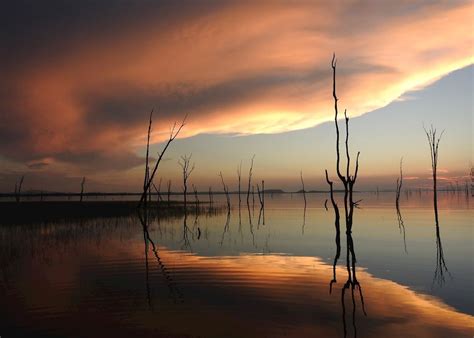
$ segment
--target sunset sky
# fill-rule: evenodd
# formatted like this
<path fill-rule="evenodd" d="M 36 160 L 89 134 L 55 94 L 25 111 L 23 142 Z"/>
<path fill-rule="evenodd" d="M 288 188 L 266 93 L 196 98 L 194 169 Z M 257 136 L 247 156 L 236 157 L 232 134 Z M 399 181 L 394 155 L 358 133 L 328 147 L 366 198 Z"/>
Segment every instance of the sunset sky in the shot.
<path fill-rule="evenodd" d="M 226 1 L 11 1 L 3 5 L 0 14 L 2 24 L 0 54 L 0 192 L 11 192 L 19 176 L 25 175 L 24 189 L 59 191 L 78 191 L 82 176 L 86 176 L 88 191 L 138 191 L 142 182 L 148 115 L 155 108 L 152 153 L 160 150 L 173 122 L 188 114 L 188 123 L 166 155 L 158 177 L 172 180 L 177 190 L 180 172 L 177 162 L 181 155 L 192 153 L 196 168 L 190 179 L 199 189 L 220 188 L 218 174 L 221 170 L 233 190 L 236 183 L 236 171 L 241 161 L 245 181 L 250 158 L 255 154 L 254 179 L 265 179 L 267 188 L 300 189 L 299 174 L 302 169 L 309 189 L 325 189 L 324 168 L 334 173 L 335 165 L 331 62 L 333 51 L 338 57 L 337 85 L 340 109 L 346 108 L 351 119 L 351 152 L 361 151 L 359 189 L 394 188 L 400 159 L 403 155 L 407 186 L 428 186 L 431 161 L 423 125 L 445 130 L 440 146 L 439 172 L 441 185 L 457 181 L 463 184 L 468 178 L 473 156 L 473 39 L 474 6 L 472 1 L 339 1 Z"/>

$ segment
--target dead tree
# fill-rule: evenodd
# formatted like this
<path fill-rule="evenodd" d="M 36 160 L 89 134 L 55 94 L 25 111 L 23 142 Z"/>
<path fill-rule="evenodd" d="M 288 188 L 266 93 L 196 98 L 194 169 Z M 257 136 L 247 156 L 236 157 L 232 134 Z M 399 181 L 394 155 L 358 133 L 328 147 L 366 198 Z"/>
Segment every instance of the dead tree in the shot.
<path fill-rule="evenodd" d="M 346 135 L 345 139 L 346 165 L 346 171 L 344 175 L 342 174 L 340 166 L 341 159 L 340 158 L 339 142 L 340 136 L 338 122 L 338 98 L 336 92 L 336 59 L 334 54 L 333 56 L 331 64 L 333 72 L 333 93 L 335 117 L 334 118 L 336 133 L 336 171 L 338 176 L 344 187 L 344 204 L 346 224 L 346 231 L 351 231 L 352 227 L 352 218 L 354 206 L 353 193 L 353 188 L 356 183 L 359 165 L 359 158 L 360 152 L 357 153 L 355 165 L 355 170 L 353 175 L 350 174 L 350 169 L 351 161 L 349 149 L 349 120 L 346 109 L 344 112 Z"/>
<path fill-rule="evenodd" d="M 305 185 L 304 183 L 302 171 L 300 171 L 300 177 L 302 185 L 302 191 L 304 199 L 304 204 L 306 209 L 307 202 L 306 197 Z"/>
<path fill-rule="evenodd" d="M 264 180 L 262 180 L 262 208 L 264 208 L 265 202 L 265 191 Z"/>
<path fill-rule="evenodd" d="M 190 161 L 192 156 L 192 154 L 188 156 L 185 156 L 187 155 L 181 156 L 181 160 L 177 162 L 181 167 L 182 168 L 183 180 L 183 189 L 184 205 L 186 208 L 187 200 L 187 182 L 190 175 L 194 169 L 195 167 L 194 163 L 191 165 Z"/>
<path fill-rule="evenodd" d="M 334 198 L 333 186 L 333 182 L 329 180 L 328 172 L 325 169 L 326 180 L 330 188 L 330 197 L 333 207 L 335 215 L 335 223 L 336 235 L 335 239 L 336 247 L 336 252 L 333 263 L 333 278 L 330 282 L 330 294 L 332 291 L 332 285 L 337 282 L 336 273 L 336 268 L 338 260 L 340 256 L 341 251 L 340 234 L 340 214 L 338 206 Z M 327 205 L 326 207 L 327 199 L 325 205 L 327 211 Z"/>
<path fill-rule="evenodd" d="M 433 188 L 433 200 L 436 217 L 437 219 L 437 175 L 438 155 L 438 151 L 439 143 L 444 131 L 437 138 L 437 131 L 432 125 L 429 130 L 424 129 L 425 133 L 427 137 L 430 148 L 431 162 L 432 166 Z"/>
<path fill-rule="evenodd" d="M 396 204 L 397 210 L 399 207 L 399 202 L 401 191 L 402 186 L 403 182 L 403 174 L 402 170 L 403 156 L 400 160 L 400 176 L 401 177 L 397 178 L 396 187 Z"/>
<path fill-rule="evenodd" d="M 223 176 L 221 171 L 219 174 L 223 187 L 224 192 L 226 197 L 228 211 L 230 212 L 230 206 L 231 208 L 230 202 L 230 198 L 228 189 L 227 184 L 226 186 Z"/>
<path fill-rule="evenodd" d="M 429 130 L 424 129 L 430 147 L 430 151 L 432 166 L 433 188 L 433 198 L 435 219 L 436 235 L 437 263 L 434 275 L 433 284 L 436 280 L 441 287 L 444 283 L 445 279 L 445 273 L 451 276 L 446 264 L 445 261 L 440 232 L 440 231 L 437 202 L 437 177 L 438 155 L 439 143 L 444 132 L 444 130 L 437 138 L 437 131 L 432 125 Z"/>
<path fill-rule="evenodd" d="M 84 187 L 86 179 L 84 176 L 81 182 L 81 187 L 80 198 L 80 202 L 84 201 L 83 200 Z"/>
<path fill-rule="evenodd" d="M 154 177 L 157 171 L 163 157 L 170 144 L 171 144 L 178 135 L 183 127 L 185 126 L 186 122 L 187 114 L 184 118 L 179 126 L 175 122 L 171 128 L 169 138 L 164 147 L 162 151 L 158 154 L 158 158 L 155 163 L 150 175 L 149 158 L 149 144 L 151 133 L 152 121 L 152 117 L 153 109 L 150 114 L 149 123 L 147 142 L 146 162 L 145 171 L 145 176 L 142 195 L 140 199 L 139 206 L 145 201 L 146 202 L 147 193 L 151 190 L 151 186 Z"/>
<path fill-rule="evenodd" d="M 20 179 L 20 180 L 15 183 L 15 193 L 14 191 L 15 198 L 17 203 L 19 203 L 21 198 L 21 192 L 24 179 L 24 175 L 22 175 Z"/>
<path fill-rule="evenodd" d="M 248 184 L 247 195 L 246 202 L 247 200 L 247 205 L 249 205 L 249 200 L 250 192 L 251 182 L 252 176 L 253 166 L 255 155 L 253 155 L 252 159 L 251 157 L 251 162 L 249 171 Z"/>
<path fill-rule="evenodd" d="M 161 189 L 162 179 L 161 177 L 158 185 L 158 188 L 152 181 L 152 185 L 155 190 L 155 191 L 157 195 L 157 202 L 159 202 L 163 201 L 161 194 Z"/>
<path fill-rule="evenodd" d="M 238 191 L 239 207 L 241 203 L 241 176 L 242 166 L 242 162 L 241 160 L 239 167 L 237 168 L 238 184 Z"/>
<path fill-rule="evenodd" d="M 351 287 L 352 295 L 352 302 L 355 310 L 354 289 L 358 287 L 364 315 L 366 315 L 361 287 L 356 277 L 356 259 L 351 232 L 353 223 L 353 212 L 358 202 L 354 202 L 353 197 L 353 189 L 357 179 L 359 164 L 359 158 L 360 152 L 358 152 L 356 157 L 354 174 L 352 176 L 350 169 L 351 161 L 349 147 L 349 121 L 346 110 L 344 112 L 346 134 L 345 139 L 346 167 L 346 172 L 342 174 L 340 166 L 341 161 L 340 156 L 339 142 L 340 136 L 338 122 L 338 98 L 336 92 L 336 59 L 334 54 L 331 63 L 333 74 L 333 90 L 332 94 L 334 101 L 334 107 L 335 115 L 334 119 L 336 132 L 336 169 L 337 175 L 344 187 L 344 206 L 347 244 L 346 247 L 346 265 L 348 274 L 348 278 L 342 289 L 341 299 L 343 307 L 343 314 L 344 332 L 346 335 L 345 314 L 345 305 L 344 300 L 345 290 Z M 326 180 L 330 188 L 331 199 L 336 215 L 336 234 L 339 220 L 339 210 L 333 196 L 333 182 L 329 180 L 328 174 L 326 169 Z M 337 249 L 335 262 L 340 254 L 340 248 Z M 334 274 L 331 284 L 335 282 L 336 279 Z M 336 243 L 341 239 L 336 236 Z M 335 265 L 334 263 L 333 268 L 335 273 Z"/>
<path fill-rule="evenodd" d="M 195 185 L 193 183 L 192 186 L 195 198 L 196 208 L 199 204 L 199 202 L 197 189 Z"/>

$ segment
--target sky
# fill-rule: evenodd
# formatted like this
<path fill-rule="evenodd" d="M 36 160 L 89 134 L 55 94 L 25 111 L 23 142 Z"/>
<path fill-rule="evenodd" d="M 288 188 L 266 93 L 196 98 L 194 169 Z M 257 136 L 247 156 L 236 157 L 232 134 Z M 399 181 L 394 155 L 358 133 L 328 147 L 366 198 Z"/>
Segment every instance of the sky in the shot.
<path fill-rule="evenodd" d="M 188 114 L 187 124 L 166 155 L 158 174 L 164 181 L 172 180 L 178 188 L 180 171 L 177 161 L 181 155 L 192 153 L 196 168 L 190 179 L 200 189 L 219 186 L 218 174 L 221 170 L 231 189 L 235 189 L 237 168 L 241 162 L 245 181 L 250 159 L 255 154 L 255 180 L 265 179 L 269 188 L 300 189 L 299 175 L 302 170 L 308 189 L 324 189 L 324 168 L 334 175 L 335 166 L 331 60 L 333 52 L 337 55 L 337 87 L 340 109 L 346 108 L 351 119 L 351 151 L 361 150 L 360 189 L 393 188 L 402 156 L 407 186 L 429 186 L 430 156 L 422 125 L 446 130 L 440 145 L 440 176 L 442 183 L 465 181 L 472 165 L 473 63 L 473 39 L 474 6 L 471 1 L 343 1 L 332 3 L 325 1 L 118 1 L 52 1 L 13 1 L 4 3 L 0 16 L 2 22 L 0 56 L 0 191 L 12 192 L 16 179 L 25 174 L 24 190 L 74 191 L 79 189 L 82 177 L 86 175 L 88 191 L 138 191 L 142 182 L 148 115 L 155 108 L 151 150 L 155 155 L 168 135 L 170 126 Z"/>

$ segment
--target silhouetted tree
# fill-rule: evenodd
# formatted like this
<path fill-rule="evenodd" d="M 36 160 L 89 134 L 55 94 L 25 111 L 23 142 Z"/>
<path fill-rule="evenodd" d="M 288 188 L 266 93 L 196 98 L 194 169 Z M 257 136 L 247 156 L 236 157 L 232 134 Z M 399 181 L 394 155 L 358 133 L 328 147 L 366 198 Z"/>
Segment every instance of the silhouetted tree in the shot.
<path fill-rule="evenodd" d="M 239 167 L 237 168 L 238 184 L 238 190 L 239 206 L 240 208 L 241 200 L 241 176 L 242 166 L 242 162 L 241 160 Z"/>
<path fill-rule="evenodd" d="M 300 177 L 302 185 L 302 191 L 304 199 L 304 204 L 306 209 L 307 202 L 306 197 L 305 185 L 304 183 L 302 171 L 300 171 Z"/>
<path fill-rule="evenodd" d="M 403 156 L 400 160 L 400 176 L 401 177 L 397 178 L 396 187 L 396 207 L 399 208 L 399 202 L 401 191 L 402 186 L 403 182 L 403 172 L 402 170 Z"/>
<path fill-rule="evenodd" d="M 144 181 L 143 192 L 140 199 L 139 206 L 146 200 L 147 194 L 151 189 L 151 184 L 163 157 L 170 144 L 171 144 L 178 135 L 182 128 L 185 126 L 187 115 L 184 118 L 178 128 L 176 121 L 171 128 L 169 138 L 165 145 L 163 149 L 159 154 L 152 171 L 150 174 L 149 159 L 149 142 L 151 133 L 152 121 L 152 117 L 153 109 L 150 114 L 149 123 L 147 142 L 146 162 L 145 173 L 145 177 Z"/>
<path fill-rule="evenodd" d="M 193 183 L 192 186 L 195 198 L 196 207 L 196 209 L 199 204 L 199 201 L 197 189 L 195 185 Z"/>
<path fill-rule="evenodd" d="M 187 155 L 182 156 L 180 161 L 177 163 L 181 166 L 182 170 L 183 180 L 183 190 L 184 206 L 186 209 L 187 199 L 187 182 L 190 175 L 194 169 L 195 167 L 194 163 L 191 165 L 190 161 L 192 156 L 192 154 L 188 156 L 185 156 Z"/>
<path fill-rule="evenodd" d="M 246 202 L 247 200 L 247 205 L 249 205 L 249 201 L 250 191 L 252 176 L 253 167 L 255 155 L 253 155 L 252 159 L 251 157 L 251 162 L 249 172 L 248 182 L 247 197 Z"/>
<path fill-rule="evenodd" d="M 349 120 L 346 109 L 344 112 L 346 131 L 345 143 L 346 157 L 346 171 L 344 175 L 341 173 L 340 164 L 340 159 L 339 140 L 340 136 L 338 122 L 338 98 L 336 92 L 336 59 L 334 54 L 331 64 L 333 71 L 333 93 L 335 117 L 334 119 L 336 132 L 336 171 L 338 176 L 344 187 L 344 206 L 347 231 L 351 231 L 352 225 L 352 216 L 355 203 L 353 199 L 353 188 L 356 183 L 359 165 L 359 158 L 360 152 L 357 153 L 355 165 L 355 170 L 353 175 L 350 174 L 350 167 L 351 161 L 349 149 Z"/>
<path fill-rule="evenodd" d="M 222 173 L 221 171 L 219 174 L 223 187 L 223 188 L 226 198 L 227 206 L 229 212 L 231 207 L 230 202 L 230 198 L 229 194 L 228 187 L 225 183 Z"/>
<path fill-rule="evenodd" d="M 437 135 L 437 131 L 432 125 L 429 130 L 424 129 L 425 133 L 427 137 L 430 148 L 431 163 L 432 167 L 433 189 L 433 201 L 437 218 L 437 176 L 438 156 L 438 152 L 439 142 L 444 132 L 443 130 L 438 138 Z"/>
<path fill-rule="evenodd" d="M 21 193 L 22 187 L 24 180 L 25 175 L 22 175 L 20 179 L 20 180 L 15 183 L 15 198 L 17 203 L 19 203 L 21 198 Z"/>
<path fill-rule="evenodd" d="M 84 176 L 81 182 L 81 187 L 80 198 L 80 202 L 84 201 L 83 200 L 84 187 L 86 179 Z"/>

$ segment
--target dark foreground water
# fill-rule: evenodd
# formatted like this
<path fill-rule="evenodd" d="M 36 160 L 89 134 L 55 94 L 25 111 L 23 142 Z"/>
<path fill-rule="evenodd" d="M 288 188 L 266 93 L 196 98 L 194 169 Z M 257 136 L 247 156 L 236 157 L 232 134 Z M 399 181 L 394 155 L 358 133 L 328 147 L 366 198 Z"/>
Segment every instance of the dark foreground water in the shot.
<path fill-rule="evenodd" d="M 136 337 L 141 336 L 186 337 L 414 337 L 472 337 L 474 333 L 474 311 L 473 210 L 466 195 L 442 193 L 439 200 L 439 224 L 436 228 L 431 195 L 414 193 L 402 198 L 399 214 L 394 206 L 393 194 L 360 194 L 360 209 L 355 209 L 352 234 L 346 234 L 342 219 L 338 242 L 334 215 L 330 201 L 324 206 L 326 195 L 310 194 L 306 210 L 301 195 L 267 195 L 265 213 L 244 203 L 239 210 L 236 200 L 229 215 L 225 209 L 218 212 L 157 217 L 148 216 L 146 229 L 137 215 L 114 217 L 95 217 L 22 223 L 12 222 L 0 225 L 0 337 L 57 337 Z M 353 254 L 357 259 L 355 265 L 346 264 Z"/>

